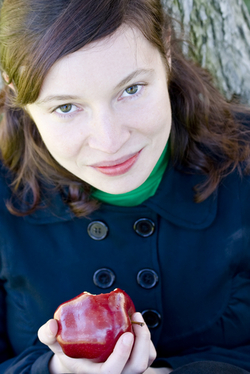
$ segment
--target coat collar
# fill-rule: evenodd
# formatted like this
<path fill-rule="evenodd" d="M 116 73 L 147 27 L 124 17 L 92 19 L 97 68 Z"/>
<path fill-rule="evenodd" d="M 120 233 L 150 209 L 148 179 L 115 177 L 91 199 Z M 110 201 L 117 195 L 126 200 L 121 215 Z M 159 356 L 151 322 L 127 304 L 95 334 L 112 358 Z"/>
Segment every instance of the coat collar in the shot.
<path fill-rule="evenodd" d="M 215 193 L 201 203 L 195 203 L 193 187 L 203 181 L 204 177 L 200 175 L 192 175 L 176 170 L 170 162 L 155 195 L 144 202 L 141 206 L 146 206 L 154 211 L 165 219 L 176 225 L 187 228 L 196 229 L 202 229 L 209 226 L 213 221 L 216 215 L 217 209 L 217 194 Z M 67 205 L 66 206 L 59 194 L 55 194 L 50 197 L 50 203 L 48 207 L 39 209 L 31 215 L 24 217 L 25 220 L 34 224 L 44 224 L 60 222 L 72 220 L 74 217 Z M 139 207 L 116 207 L 121 211 L 123 210 L 127 212 L 128 210 L 135 211 Z M 105 203 L 102 208 L 105 209 Z"/>
<path fill-rule="evenodd" d="M 187 228 L 196 229 L 202 229 L 207 227 L 214 221 L 217 211 L 217 192 L 214 193 L 204 201 L 200 203 L 194 203 L 194 187 L 204 181 L 204 176 L 197 174 L 192 174 L 186 173 L 182 170 L 178 170 L 170 163 L 159 187 L 155 195 L 146 201 L 146 205 L 154 210 L 164 218 L 176 225 Z"/>

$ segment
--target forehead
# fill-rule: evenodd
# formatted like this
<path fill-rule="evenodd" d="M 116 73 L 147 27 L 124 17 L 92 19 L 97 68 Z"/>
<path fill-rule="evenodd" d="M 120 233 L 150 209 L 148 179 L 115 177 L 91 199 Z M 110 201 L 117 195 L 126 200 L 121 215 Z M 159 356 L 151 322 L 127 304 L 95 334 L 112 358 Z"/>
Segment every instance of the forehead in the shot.
<path fill-rule="evenodd" d="M 123 77 L 137 69 L 146 69 L 155 68 L 162 59 L 160 54 L 156 48 L 149 42 L 137 28 L 126 26 L 122 26 L 112 35 L 98 41 L 91 43 L 77 51 L 64 57 L 55 63 L 50 70 L 44 80 L 39 97 L 39 100 L 43 94 L 53 86 L 53 90 L 61 90 L 65 87 L 72 85 L 72 81 L 77 82 L 77 86 L 90 87 L 96 83 L 101 89 L 102 83 L 106 84 L 108 79 L 110 83 L 117 84 Z"/>

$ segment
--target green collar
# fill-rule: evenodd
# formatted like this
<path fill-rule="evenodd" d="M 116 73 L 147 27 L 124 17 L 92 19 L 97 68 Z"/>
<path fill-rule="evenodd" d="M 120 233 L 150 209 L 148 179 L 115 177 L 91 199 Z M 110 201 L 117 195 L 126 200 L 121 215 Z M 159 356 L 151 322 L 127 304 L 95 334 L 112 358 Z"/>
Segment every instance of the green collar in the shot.
<path fill-rule="evenodd" d="M 154 195 L 161 181 L 163 175 L 167 166 L 169 157 L 168 146 L 168 142 L 165 148 L 150 175 L 144 183 L 136 189 L 126 193 L 120 194 L 111 194 L 95 189 L 91 196 L 102 202 L 114 205 L 121 206 L 134 206 L 139 205 L 150 197 Z"/>

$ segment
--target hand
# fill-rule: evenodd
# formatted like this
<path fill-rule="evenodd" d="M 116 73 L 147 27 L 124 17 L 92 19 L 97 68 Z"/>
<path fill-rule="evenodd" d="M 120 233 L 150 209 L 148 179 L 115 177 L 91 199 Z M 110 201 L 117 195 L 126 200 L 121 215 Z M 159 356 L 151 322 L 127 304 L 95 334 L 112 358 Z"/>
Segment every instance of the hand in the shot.
<path fill-rule="evenodd" d="M 150 337 L 150 333 L 146 324 L 142 326 L 134 324 L 133 327 L 135 334 L 135 341 L 132 333 L 124 333 L 117 342 L 113 352 L 104 363 L 95 363 L 90 360 L 84 359 L 74 359 L 65 355 L 56 339 L 56 337 L 58 326 L 56 320 L 49 320 L 46 324 L 41 327 L 38 332 L 38 336 L 41 342 L 47 345 L 54 353 L 54 354 L 51 360 L 49 369 L 51 374 L 71 373 L 92 374 L 104 374 L 108 373 L 117 374 L 140 374 L 145 372 L 152 363 L 156 357 L 156 352 Z M 136 322 L 144 322 L 143 318 L 140 313 L 135 313 L 132 319 Z"/>
<path fill-rule="evenodd" d="M 168 374 L 172 372 L 173 370 L 174 369 L 166 368 L 149 368 L 143 373 L 146 374 Z"/>

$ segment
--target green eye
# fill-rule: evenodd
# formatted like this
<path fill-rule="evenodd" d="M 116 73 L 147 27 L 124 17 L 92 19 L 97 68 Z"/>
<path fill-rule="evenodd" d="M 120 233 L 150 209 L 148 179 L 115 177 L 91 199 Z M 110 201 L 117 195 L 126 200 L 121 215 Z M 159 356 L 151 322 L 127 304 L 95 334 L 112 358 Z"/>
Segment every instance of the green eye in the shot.
<path fill-rule="evenodd" d="M 64 105 L 59 107 L 58 110 L 59 108 L 62 113 L 67 113 L 71 111 L 72 109 L 72 104 L 66 104 Z"/>
<path fill-rule="evenodd" d="M 132 95 L 137 93 L 138 91 L 138 85 L 133 85 L 135 86 L 132 86 L 128 88 L 125 90 L 127 94 Z"/>
<path fill-rule="evenodd" d="M 82 110 L 75 105 L 73 104 L 65 104 L 56 108 L 54 111 L 57 115 L 63 118 L 69 118 L 76 113 L 81 111 Z"/>

